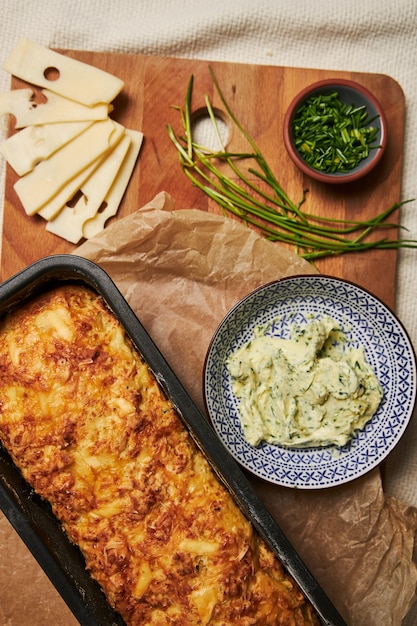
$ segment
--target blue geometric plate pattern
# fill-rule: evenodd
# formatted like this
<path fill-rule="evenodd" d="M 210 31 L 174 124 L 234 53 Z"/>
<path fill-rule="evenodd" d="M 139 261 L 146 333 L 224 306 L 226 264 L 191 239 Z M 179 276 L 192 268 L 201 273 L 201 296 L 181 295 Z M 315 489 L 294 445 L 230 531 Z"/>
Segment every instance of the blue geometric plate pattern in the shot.
<path fill-rule="evenodd" d="M 366 473 L 378 465 L 390 452 L 402 436 L 411 416 L 416 400 L 416 361 L 414 351 L 406 331 L 394 314 L 377 298 L 356 285 L 347 281 L 330 277 L 309 275 L 281 279 L 255 290 L 231 309 L 218 328 L 211 342 L 206 359 L 204 373 L 204 395 L 209 416 L 216 432 L 231 455 L 245 468 L 260 478 L 279 485 L 309 489 L 325 488 L 345 483 Z M 379 409 L 363 430 L 357 432 L 345 447 L 330 446 L 317 448 L 294 449 L 264 443 L 257 447 L 250 446 L 244 439 L 238 413 L 238 402 L 233 393 L 226 363 L 229 355 L 251 338 L 255 327 L 279 319 L 269 332 L 288 339 L 292 325 L 306 323 L 312 315 L 327 314 L 336 319 L 352 344 L 364 347 L 367 360 L 372 367 L 383 389 L 384 395 Z"/>

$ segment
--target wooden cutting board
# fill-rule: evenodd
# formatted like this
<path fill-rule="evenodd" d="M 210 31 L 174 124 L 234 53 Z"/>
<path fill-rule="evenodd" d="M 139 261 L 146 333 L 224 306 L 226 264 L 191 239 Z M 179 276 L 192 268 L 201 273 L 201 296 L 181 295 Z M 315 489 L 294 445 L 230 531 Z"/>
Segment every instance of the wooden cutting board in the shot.
<path fill-rule="evenodd" d="M 116 219 L 131 213 L 148 202 L 161 190 L 170 193 L 176 201 L 176 208 L 198 208 L 206 211 L 220 213 L 220 209 L 201 192 L 192 186 L 181 170 L 176 150 L 167 134 L 166 125 L 171 124 L 177 132 L 181 130 L 180 116 L 175 106 L 183 107 L 189 79 L 194 74 L 193 110 L 204 108 L 204 95 L 208 94 L 217 108 L 224 113 L 207 68 L 212 67 L 231 108 L 241 123 L 257 143 L 283 187 L 294 201 L 300 201 L 304 189 L 309 189 L 304 208 L 309 213 L 342 219 L 364 220 L 388 208 L 400 199 L 405 106 L 403 93 L 397 82 L 385 75 L 191 60 L 151 56 L 60 50 L 65 54 L 113 73 L 125 81 L 125 89 L 115 101 L 112 117 L 127 127 L 143 131 L 145 137 L 140 156 Z M 297 92 L 310 83 L 328 77 L 351 78 L 368 87 L 382 103 L 388 121 L 388 146 L 383 159 L 374 171 L 362 180 L 350 185 L 324 185 L 306 177 L 295 168 L 285 150 L 282 138 L 282 124 L 286 109 Z M 42 218 L 26 216 L 12 186 L 18 178 L 8 166 L 6 178 L 1 268 L 1 280 L 6 279 L 27 265 L 43 256 L 74 251 L 75 246 L 47 232 Z M 316 265 L 321 272 L 352 280 L 373 292 L 394 309 L 395 304 L 396 251 L 373 251 L 365 253 L 345 255 L 322 260 Z M 240 149 L 239 136 L 232 129 L 229 147 Z M 13 79 L 12 88 L 27 86 L 17 79 Z M 398 230 L 394 227 L 385 234 L 396 237 Z M 398 213 L 389 221 L 398 223 Z"/>

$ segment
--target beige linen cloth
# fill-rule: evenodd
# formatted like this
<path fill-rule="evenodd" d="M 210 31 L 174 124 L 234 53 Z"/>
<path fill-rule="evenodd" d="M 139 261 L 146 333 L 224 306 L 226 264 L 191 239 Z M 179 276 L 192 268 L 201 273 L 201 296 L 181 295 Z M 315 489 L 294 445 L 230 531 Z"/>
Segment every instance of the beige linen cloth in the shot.
<path fill-rule="evenodd" d="M 404 90 L 407 109 L 404 154 L 403 199 L 417 198 L 417 82 L 414 77 L 417 64 L 417 2 L 413 0 L 350 0 L 346 2 L 299 0 L 292 2 L 285 0 L 189 0 L 120 0 L 116 3 L 109 0 L 72 1 L 56 0 L 3 0 L 0 15 L 0 61 L 5 59 L 19 38 L 25 36 L 51 47 L 138 53 L 226 61 L 385 73 L 396 79 Z M 323 561 L 318 575 L 324 576 L 333 570 L 344 578 L 342 584 L 351 585 L 354 578 L 364 576 L 371 585 L 357 591 L 346 611 L 365 606 L 367 597 L 383 597 L 372 578 L 381 555 L 389 556 L 410 553 L 412 541 L 406 527 L 413 522 L 413 507 L 417 506 L 417 425 L 415 417 L 406 434 L 387 464 L 383 494 L 378 474 L 373 473 L 358 486 L 365 499 L 357 501 L 348 485 L 342 497 L 331 502 L 328 524 L 337 518 L 340 552 L 333 554 L 334 563 Z M 4 520 L 0 520 L 0 625 L 74 624 L 71 614 L 55 600 L 55 592 L 38 568 L 29 566 L 24 548 L 11 539 L 14 532 Z M 397 313 L 409 332 L 412 342 L 417 345 L 417 251 L 401 251 L 398 272 Z M 324 521 L 329 493 L 310 495 L 310 531 L 314 530 L 320 546 L 327 546 L 329 529 Z M 354 545 L 347 540 L 352 513 L 368 522 L 373 548 L 358 570 L 353 570 L 355 554 L 369 538 L 367 530 Z M 296 533 L 307 561 L 313 558 L 296 516 L 298 493 L 291 493 L 292 501 L 286 519 L 280 520 L 290 536 Z M 396 614 L 384 612 L 384 605 L 391 606 L 391 600 L 382 601 L 374 622 L 371 617 L 353 623 L 391 625 L 400 626 L 402 618 L 400 607 Z M 402 222 L 409 229 L 408 236 L 417 240 L 417 214 L 415 202 L 402 210 Z M 163 326 L 163 318 L 158 318 L 152 332 L 182 346 L 173 322 L 171 334 Z M 391 563 L 393 574 L 392 588 L 408 588 L 401 563 Z M 239 293 L 230 294 L 229 285 L 224 291 L 221 304 L 224 309 Z M 9 76 L 0 70 L 0 93 L 9 89 Z M 200 289 L 193 292 L 196 308 L 207 303 Z M 412 626 L 417 623 L 417 610 L 415 606 L 403 623 Z M 178 374 L 190 386 L 189 372 L 179 363 Z M 388 550 L 381 539 L 389 532 L 393 543 Z M 399 596 L 396 607 L 407 606 L 407 598 Z M 277 489 L 274 501 L 279 513 L 282 509 Z M 4 185 L 4 163 L 0 163 L 0 184 Z M 192 261 L 192 251 L 185 251 L 186 258 Z M 335 591 L 330 579 L 329 595 Z M 0 193 L 0 215 L 4 204 Z M 413 580 L 414 573 L 410 572 L 407 581 Z M 192 328 L 193 333 L 198 336 L 198 328 Z"/>

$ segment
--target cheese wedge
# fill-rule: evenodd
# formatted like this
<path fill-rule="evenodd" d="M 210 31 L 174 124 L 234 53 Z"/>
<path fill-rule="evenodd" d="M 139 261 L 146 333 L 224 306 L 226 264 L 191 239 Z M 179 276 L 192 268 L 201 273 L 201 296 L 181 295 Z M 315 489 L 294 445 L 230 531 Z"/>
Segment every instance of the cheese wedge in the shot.
<path fill-rule="evenodd" d="M 38 166 L 15 183 L 14 188 L 27 214 L 34 215 L 64 187 L 71 180 L 102 155 L 109 152 L 121 138 L 124 132 L 123 126 L 109 119 L 104 121 L 96 122 L 72 141 L 53 154 L 49 159 L 38 164 Z"/>
<path fill-rule="evenodd" d="M 125 83 L 115 76 L 93 66 L 71 58 L 52 50 L 26 38 L 21 38 L 3 65 L 3 69 L 13 75 L 32 84 L 46 88 L 58 94 L 89 106 L 105 102 L 109 103 L 120 93 Z M 48 76 L 48 71 L 53 69 L 58 71 L 58 78 L 51 80 Z"/>
<path fill-rule="evenodd" d="M 103 120 L 107 118 L 112 109 L 111 105 L 105 104 L 100 104 L 93 107 L 89 107 L 62 97 L 47 90 L 42 92 L 47 99 L 46 103 L 34 103 L 34 93 L 32 89 L 28 88 L 23 88 L 0 94 L 0 118 L 4 115 L 11 114 L 15 119 L 14 128 L 18 129 L 26 127 L 30 125 L 38 125 L 55 123 L 59 122 Z"/>
<path fill-rule="evenodd" d="M 47 124 L 36 126 L 29 126 L 8 138 L 0 146 L 0 152 L 5 158 L 8 163 L 20 177 L 33 170 L 38 163 L 46 159 L 63 146 L 87 129 L 94 122 L 63 122 L 54 124 Z"/>

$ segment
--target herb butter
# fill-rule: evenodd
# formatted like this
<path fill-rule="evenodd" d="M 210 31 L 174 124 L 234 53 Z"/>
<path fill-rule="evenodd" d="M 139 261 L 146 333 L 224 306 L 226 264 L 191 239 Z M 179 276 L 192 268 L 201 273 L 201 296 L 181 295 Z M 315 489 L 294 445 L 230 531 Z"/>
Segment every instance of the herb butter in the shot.
<path fill-rule="evenodd" d="M 263 441 L 273 444 L 294 447 L 310 447 L 331 445 L 344 446 L 356 431 L 363 428 L 377 410 L 383 395 L 382 389 L 372 369 L 366 360 L 363 348 L 349 345 L 347 338 L 335 320 L 326 315 L 318 319 L 313 319 L 303 327 L 294 326 L 290 339 L 284 339 L 268 334 L 268 327 L 258 327 L 253 338 L 230 355 L 227 365 L 231 378 L 233 391 L 239 402 L 239 413 L 245 439 L 255 447 Z"/>

